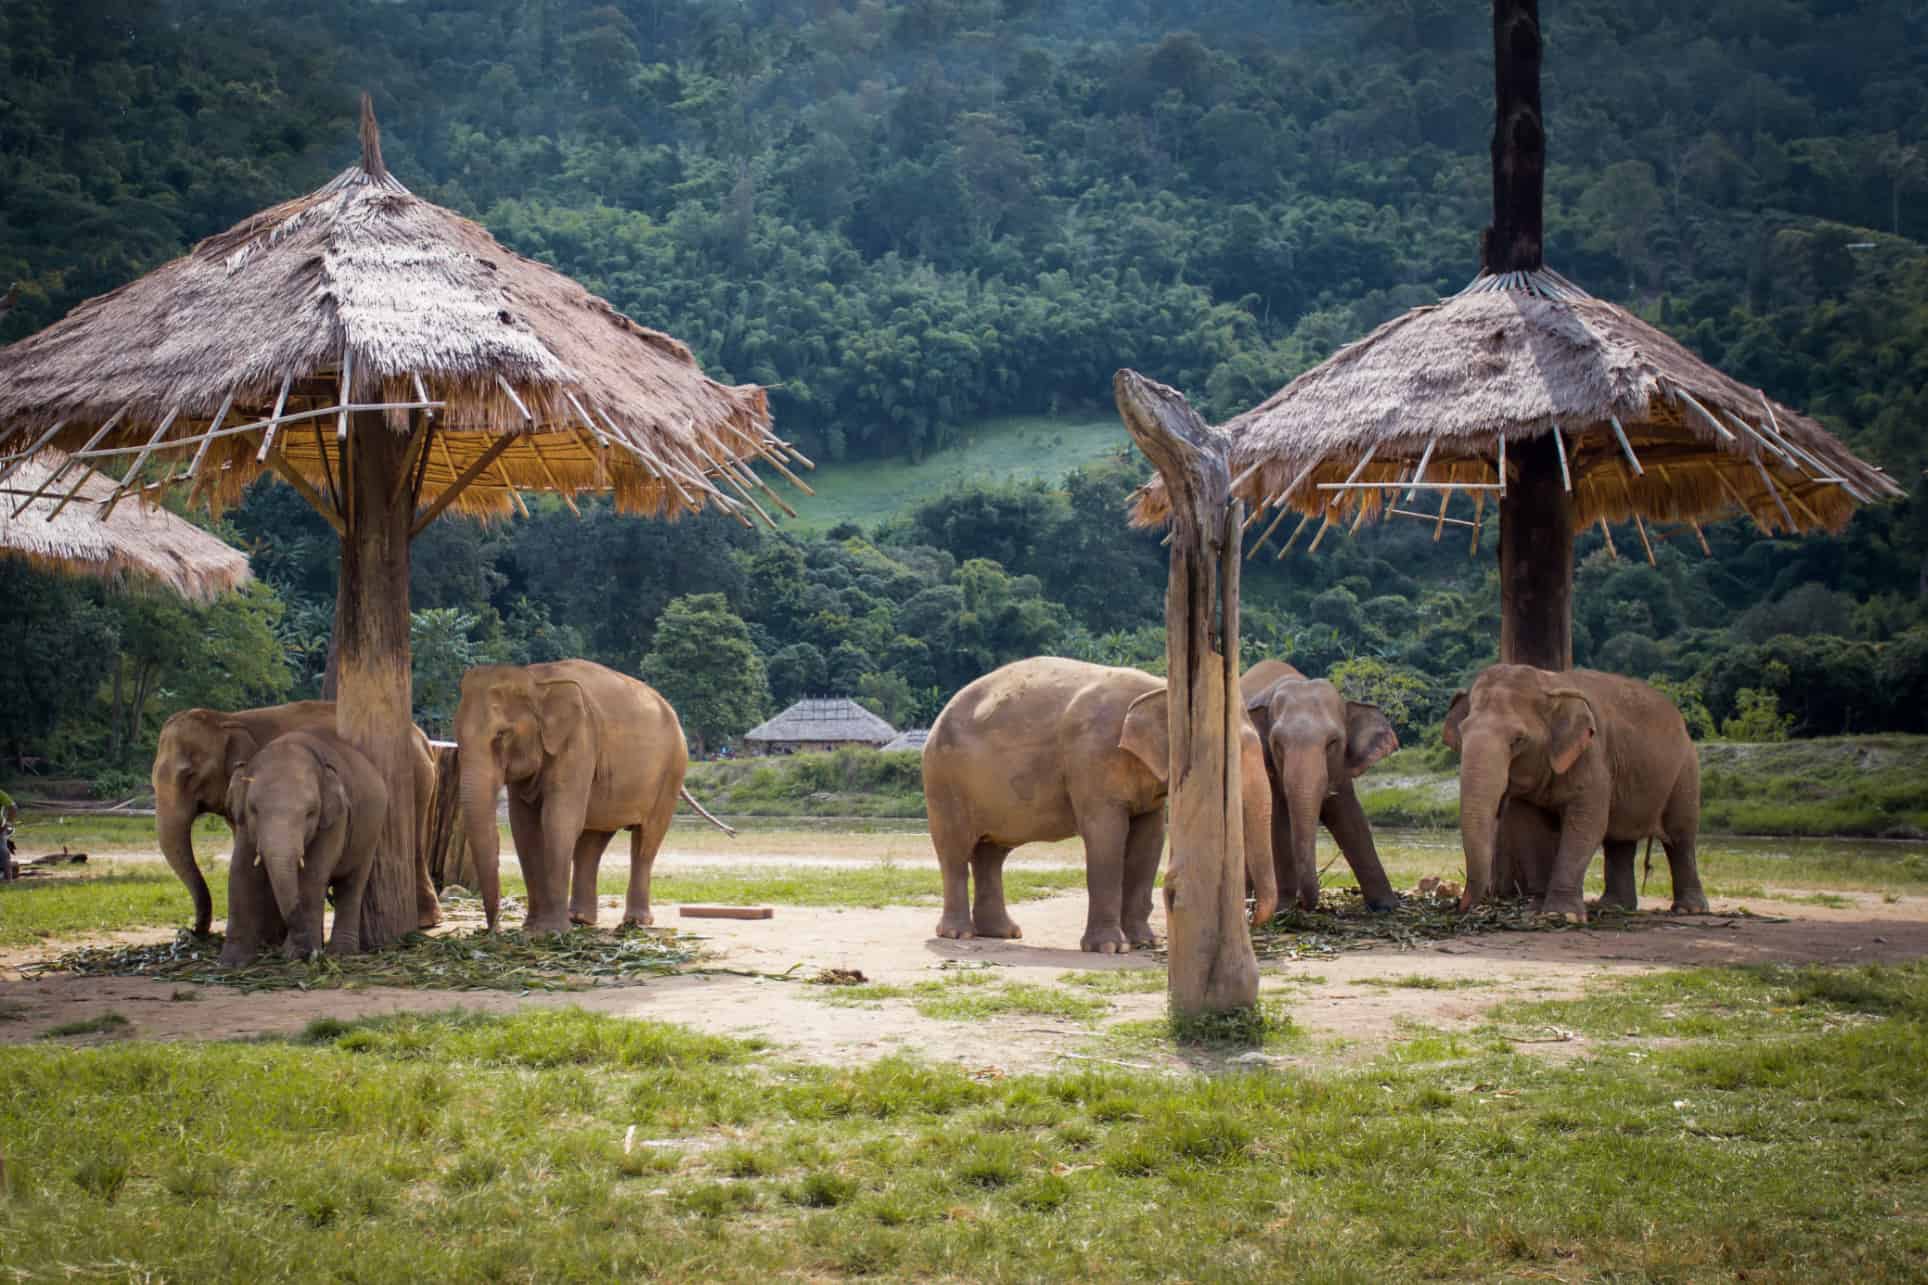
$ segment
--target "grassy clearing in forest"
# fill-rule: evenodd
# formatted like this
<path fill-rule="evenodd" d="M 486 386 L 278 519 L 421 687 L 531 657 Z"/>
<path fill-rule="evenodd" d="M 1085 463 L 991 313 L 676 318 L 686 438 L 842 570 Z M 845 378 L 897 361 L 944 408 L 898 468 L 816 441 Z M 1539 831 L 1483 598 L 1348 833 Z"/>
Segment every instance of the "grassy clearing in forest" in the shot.
<path fill-rule="evenodd" d="M 785 494 L 799 516 L 785 524 L 786 529 L 815 533 L 849 521 L 868 528 L 962 483 L 993 485 L 1000 482 L 1042 480 L 1053 483 L 1081 467 L 1125 449 L 1129 439 L 1115 416 L 1093 415 L 1071 417 L 1011 416 L 980 420 L 961 426 L 958 446 L 936 451 L 915 462 L 906 457 L 825 462 L 804 478 L 817 495 Z"/>
<path fill-rule="evenodd" d="M 756 1045 L 567 1009 L 321 1022 L 296 1041 L 0 1048 L 0 1136 L 7 1137 L 8 1198 L 0 1202 L 0 1271 L 237 1279 L 287 1276 L 436 1279 L 629 1277 L 767 1279 L 774 1275 L 1085 1279 L 1276 1278 L 1281 1262 L 1307 1278 L 1396 1280 L 1521 1275 L 1914 1278 L 1928 1251 L 1928 1167 L 1919 1144 L 1928 1089 L 1928 965 L 1896 967 L 1707 969 L 1626 980 L 1581 1001 L 1511 1005 L 1474 1041 L 1418 1032 L 1363 1069 L 1156 1076 L 1087 1062 L 1066 1073 L 977 1080 L 961 1069 L 893 1059 L 854 1069 L 771 1064 Z M 1583 1037 L 1581 1058 L 1554 1062 L 1512 1051 L 1508 1036 L 1552 1024 Z"/>

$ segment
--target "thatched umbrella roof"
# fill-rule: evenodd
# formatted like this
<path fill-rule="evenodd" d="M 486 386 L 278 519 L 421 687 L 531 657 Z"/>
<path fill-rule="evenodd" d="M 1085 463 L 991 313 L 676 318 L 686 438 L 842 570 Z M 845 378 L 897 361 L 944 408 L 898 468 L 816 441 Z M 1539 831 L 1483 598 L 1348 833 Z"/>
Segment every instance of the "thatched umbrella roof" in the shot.
<path fill-rule="evenodd" d="M 14 556 L 53 570 L 90 575 L 116 583 L 132 578 L 154 581 L 189 599 L 205 602 L 252 579 L 246 556 L 205 531 L 159 507 L 138 501 L 123 502 L 106 519 L 96 519 L 95 504 L 108 498 L 114 487 L 104 479 L 91 479 L 80 488 L 80 503 L 62 506 L 54 498 L 35 499 L 15 513 L 23 496 L 30 495 L 70 461 L 50 450 L 23 465 L 6 493 L 0 493 L 0 555 Z"/>
<path fill-rule="evenodd" d="M 898 732 L 883 719 L 849 698 L 807 698 L 796 702 L 781 713 L 745 733 L 743 739 L 756 744 L 798 742 L 849 742 L 881 746 L 895 738 Z"/>
<path fill-rule="evenodd" d="M 1859 502 L 1900 496 L 1902 490 L 1881 471 L 1859 460 L 1815 421 L 1714 369 L 1662 332 L 1622 308 L 1590 296 L 1556 273 L 1545 270 L 1483 275 L 1460 294 L 1393 319 L 1299 377 L 1257 407 L 1227 422 L 1234 490 L 1255 511 L 1266 505 L 1353 523 L 1391 511 L 1434 521 L 1460 496 L 1464 525 L 1499 486 L 1505 445 L 1557 432 L 1568 462 L 1574 527 L 1637 519 L 1693 523 L 1744 512 L 1764 530 L 1840 529 Z M 1167 507 L 1161 482 L 1155 480 L 1140 493 L 1135 519 L 1142 523 L 1163 521 Z M 1441 497 L 1442 506 L 1423 513 L 1405 506 L 1422 459 L 1418 489 Z"/>
<path fill-rule="evenodd" d="M 342 406 L 382 408 L 397 433 L 409 431 L 411 410 L 432 412 L 435 429 L 417 489 L 425 500 L 448 489 L 504 434 L 514 438 L 453 502 L 471 513 L 504 514 L 515 503 L 512 490 L 611 490 L 625 511 L 672 515 L 714 503 L 736 510 L 711 481 L 757 484 L 741 461 L 798 457 L 772 436 L 764 391 L 754 386 L 726 386 L 706 377 L 682 342 L 638 324 L 557 271 L 507 250 L 478 224 L 413 195 L 384 168 L 373 118 L 364 99 L 363 158 L 316 191 L 256 214 L 139 279 L 80 305 L 61 321 L 0 351 L 0 437 L 10 451 L 46 443 L 118 475 L 136 461 L 170 460 L 218 505 L 272 464 L 321 498 L 334 492 L 347 433 Z"/>

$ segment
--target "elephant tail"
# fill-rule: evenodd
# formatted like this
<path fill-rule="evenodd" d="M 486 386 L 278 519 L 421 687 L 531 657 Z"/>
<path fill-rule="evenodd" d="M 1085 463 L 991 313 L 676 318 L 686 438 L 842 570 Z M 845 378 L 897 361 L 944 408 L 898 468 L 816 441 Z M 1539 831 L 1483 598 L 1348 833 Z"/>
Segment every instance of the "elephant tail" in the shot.
<path fill-rule="evenodd" d="M 727 835 L 734 837 L 737 831 L 720 820 L 705 809 L 688 790 L 686 786 L 679 787 L 679 792 L 683 800 L 700 815 Z"/>

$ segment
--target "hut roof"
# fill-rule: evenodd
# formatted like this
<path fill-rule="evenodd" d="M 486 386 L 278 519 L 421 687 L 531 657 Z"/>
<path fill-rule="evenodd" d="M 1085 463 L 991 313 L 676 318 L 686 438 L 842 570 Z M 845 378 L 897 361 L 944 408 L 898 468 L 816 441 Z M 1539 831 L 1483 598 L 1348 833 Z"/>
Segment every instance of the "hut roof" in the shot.
<path fill-rule="evenodd" d="M 1358 520 L 1398 508 L 1423 458 L 1422 490 L 1445 495 L 1498 489 L 1504 445 L 1558 431 L 1568 459 L 1576 527 L 1631 518 L 1694 521 L 1743 510 L 1765 529 L 1839 529 L 1859 502 L 1898 496 L 1902 490 L 1881 471 L 1860 461 L 1815 421 L 1714 369 L 1670 337 L 1622 308 L 1593 297 L 1550 270 L 1483 276 L 1459 294 L 1395 318 L 1297 378 L 1259 406 L 1227 422 L 1234 489 L 1255 511 L 1267 505 Z M 1168 513 L 1162 480 L 1140 491 L 1134 520 L 1152 525 Z"/>
<path fill-rule="evenodd" d="M 174 514 L 136 498 L 123 502 L 104 520 L 96 520 L 95 503 L 60 505 L 57 499 L 46 497 L 20 502 L 70 462 L 50 450 L 25 463 L 6 492 L 0 493 L 0 553 L 59 570 L 95 576 L 115 583 L 132 577 L 157 582 L 190 599 L 204 602 L 251 579 L 247 556 Z M 80 499 L 97 502 L 107 499 L 114 486 L 96 477 L 81 486 Z"/>
<path fill-rule="evenodd" d="M 467 512 L 502 515 L 514 504 L 512 490 L 612 490 L 627 511 L 673 514 L 718 502 L 736 508 L 710 481 L 756 482 L 738 462 L 788 451 L 771 434 L 765 393 L 754 385 L 728 387 L 706 377 L 683 343 L 631 320 L 569 278 L 503 247 L 481 225 L 411 194 L 383 165 L 373 116 L 364 98 L 363 158 L 316 191 L 253 215 L 127 285 L 82 303 L 62 320 L 0 351 L 0 439 L 16 452 L 42 440 L 114 473 L 150 455 L 201 470 L 195 482 L 218 503 L 232 498 L 270 463 L 269 435 L 280 458 L 322 495 L 337 474 L 349 419 L 338 407 L 382 408 L 391 429 L 407 431 L 412 409 L 436 416 L 420 489 L 425 498 L 452 484 L 502 434 L 516 439 L 456 501 Z"/>
<path fill-rule="evenodd" d="M 896 731 L 884 720 L 849 698 L 811 698 L 798 701 L 784 711 L 745 734 L 744 740 L 755 742 L 860 742 L 881 746 L 897 735 Z"/>
<path fill-rule="evenodd" d="M 929 735 L 929 729 L 919 728 L 902 730 L 891 740 L 880 747 L 884 751 L 922 751 Z"/>

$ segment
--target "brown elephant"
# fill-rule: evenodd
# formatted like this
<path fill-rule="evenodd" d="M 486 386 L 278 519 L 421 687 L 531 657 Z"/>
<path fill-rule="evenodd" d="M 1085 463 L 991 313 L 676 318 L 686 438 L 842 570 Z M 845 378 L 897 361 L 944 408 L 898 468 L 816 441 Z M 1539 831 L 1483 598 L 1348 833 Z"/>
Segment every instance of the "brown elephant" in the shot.
<path fill-rule="evenodd" d="M 1481 672 L 1469 690 L 1455 695 L 1446 718 L 1442 738 L 1461 754 L 1460 803 L 1466 882 L 1461 904 L 1465 910 L 1491 897 L 1501 807 L 1506 808 L 1509 834 L 1539 833 L 1554 840 L 1550 869 L 1526 862 L 1525 889 L 1545 910 L 1584 923 L 1583 879 L 1593 852 L 1606 847 L 1604 906 L 1637 907 L 1634 866 L 1638 840 L 1660 836 L 1669 859 L 1675 912 L 1706 912 L 1707 904 L 1694 857 L 1700 808 L 1699 771 L 1696 750 L 1677 707 L 1649 684 L 1587 669 L 1556 673 L 1522 665 L 1495 665 Z"/>
<path fill-rule="evenodd" d="M 511 830 L 528 891 L 527 932 L 543 934 L 597 921 L 596 879 L 601 857 L 616 829 L 631 833 L 631 867 L 623 923 L 651 924 L 650 879 L 654 860 L 681 797 L 696 806 L 683 787 L 688 758 L 681 722 L 665 699 L 643 682 L 589 661 L 576 659 L 525 666 L 481 666 L 465 673 L 455 723 L 465 833 L 476 863 L 488 926 L 498 926 L 500 887 L 496 798 L 507 784 Z"/>
<path fill-rule="evenodd" d="M 151 773 L 160 848 L 169 866 L 188 888 L 195 907 L 194 933 L 205 936 L 211 927 L 212 899 L 193 852 L 192 825 L 201 814 L 214 814 L 233 822 L 226 805 L 231 778 L 262 746 L 293 731 L 333 731 L 337 723 L 333 701 L 305 701 L 233 712 L 202 708 L 183 710 L 166 720 L 158 739 Z M 426 928 L 440 922 L 440 906 L 429 874 L 427 849 L 418 833 L 417 893 L 419 926 Z M 434 762 L 427 738 L 417 729 L 415 769 L 416 797 L 425 817 L 434 779 Z"/>
<path fill-rule="evenodd" d="M 1271 848 L 1280 902 L 1295 898 L 1304 909 L 1315 909 L 1319 894 L 1315 828 L 1323 823 L 1352 869 L 1369 910 L 1393 910 L 1400 903 L 1376 851 L 1371 828 L 1351 782 L 1398 746 L 1397 734 L 1376 705 L 1346 700 L 1329 680 L 1309 679 L 1285 661 L 1267 660 L 1254 665 L 1240 680 L 1248 717 L 1261 739 L 1271 794 Z"/>
<path fill-rule="evenodd" d="M 236 834 L 229 878 L 229 909 L 222 963 L 245 964 L 267 946 L 283 941 L 289 958 L 306 958 L 321 947 L 325 898 L 333 892 L 336 919 L 326 947 L 332 956 L 359 952 L 362 903 L 388 808 L 388 788 L 373 763 L 330 730 L 293 731 L 269 742 L 232 776 L 226 804 Z"/>
<path fill-rule="evenodd" d="M 1044 657 L 1015 662 L 973 681 L 950 701 L 933 724 L 923 752 L 923 775 L 932 841 L 942 870 L 944 906 L 936 935 L 951 938 L 1022 936 L 1007 911 L 1002 885 L 1003 861 L 1016 845 L 1078 836 L 1084 841 L 1089 902 L 1081 950 L 1113 954 L 1156 943 L 1149 923 L 1154 882 L 1164 845 L 1168 766 L 1166 681 L 1135 669 L 1106 667 L 1074 660 Z M 1270 919 L 1277 899 L 1270 853 L 1270 799 L 1258 736 L 1247 726 L 1240 760 L 1246 867 L 1255 892 L 1254 924 Z"/>

